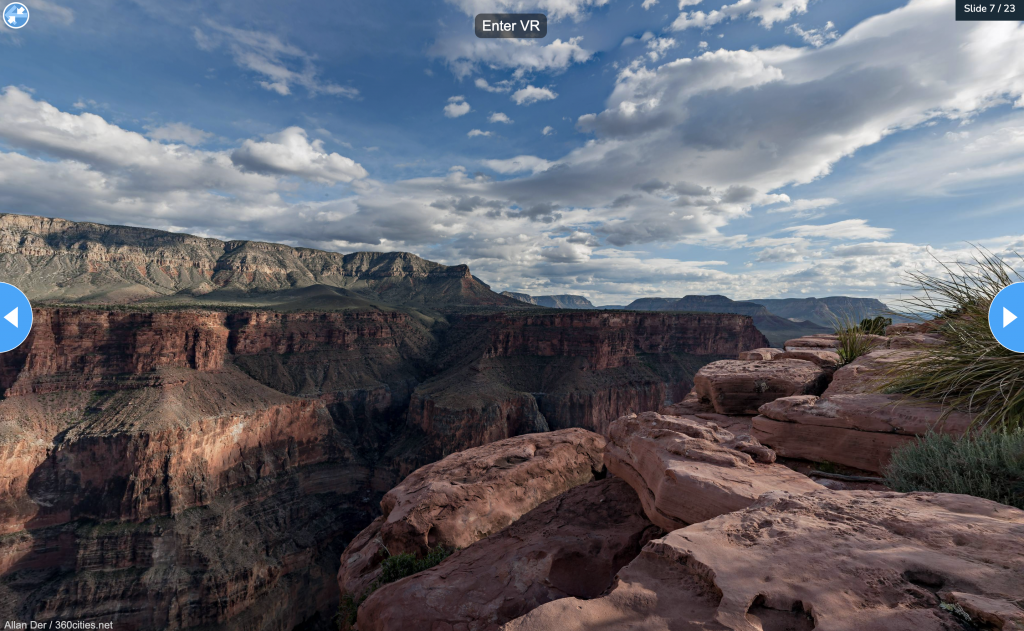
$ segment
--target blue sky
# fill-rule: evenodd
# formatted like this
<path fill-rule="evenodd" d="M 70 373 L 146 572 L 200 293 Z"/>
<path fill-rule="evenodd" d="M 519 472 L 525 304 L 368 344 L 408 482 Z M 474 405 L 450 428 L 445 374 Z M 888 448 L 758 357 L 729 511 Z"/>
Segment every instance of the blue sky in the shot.
<path fill-rule="evenodd" d="M 937 270 L 935 260 L 963 257 L 972 241 L 1003 253 L 1024 245 L 1021 201 L 1024 143 L 1024 33 L 1018 23 L 955 23 L 952 0 L 658 0 L 493 0 L 390 2 L 197 2 L 25 0 L 33 16 L 22 30 L 0 29 L 0 49 L 5 57 L 0 87 L 0 211 L 164 228 L 223 238 L 252 238 L 341 251 L 404 250 L 447 263 L 466 263 L 497 290 L 583 294 L 600 304 L 622 304 L 640 296 L 721 293 L 737 298 L 850 294 L 893 298 L 907 270 Z M 473 15 L 499 11 L 541 11 L 550 17 L 544 40 L 479 40 L 473 35 Z"/>

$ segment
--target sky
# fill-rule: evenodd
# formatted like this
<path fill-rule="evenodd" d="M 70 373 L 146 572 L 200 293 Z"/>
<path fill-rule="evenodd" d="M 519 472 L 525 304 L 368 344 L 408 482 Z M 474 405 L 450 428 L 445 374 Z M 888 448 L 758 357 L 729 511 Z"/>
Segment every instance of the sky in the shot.
<path fill-rule="evenodd" d="M 585 295 L 596 304 L 627 304 L 636 297 L 723 294 L 735 299 L 845 295 L 894 299 L 907 293 L 907 272 L 941 273 L 941 262 L 968 258 L 975 246 L 1000 254 L 1024 249 L 1024 30 L 1019 22 L 955 22 L 953 0 L 507 0 L 279 1 L 25 0 L 32 18 L 20 31 L 0 27 L 0 211 L 165 229 L 225 239 L 254 239 L 338 251 L 406 251 L 447 264 L 465 263 L 495 291 Z M 483 12 L 542 12 L 548 16 L 547 38 L 525 40 L 475 38 L 473 18 Z"/>

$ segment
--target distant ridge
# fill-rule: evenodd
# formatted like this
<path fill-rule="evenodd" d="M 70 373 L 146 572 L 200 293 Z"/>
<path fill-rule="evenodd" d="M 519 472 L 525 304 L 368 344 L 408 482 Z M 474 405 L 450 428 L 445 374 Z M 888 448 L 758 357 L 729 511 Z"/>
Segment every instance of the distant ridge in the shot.
<path fill-rule="evenodd" d="M 794 321 L 781 317 L 771 312 L 764 306 L 751 301 L 734 301 L 723 295 L 691 295 L 681 298 L 640 298 L 624 307 L 629 310 L 654 311 L 673 311 L 734 313 L 751 316 L 755 325 L 769 340 L 775 346 L 781 346 L 787 339 L 819 333 L 830 333 L 833 329 L 807 321 Z"/>
<path fill-rule="evenodd" d="M 886 314 L 889 308 L 879 300 L 871 298 L 859 298 L 840 296 L 817 298 L 754 299 L 747 301 L 765 306 L 771 312 L 784 318 L 806 320 L 824 326 L 832 326 L 837 321 L 848 319 L 857 322 L 865 318 Z"/>
<path fill-rule="evenodd" d="M 200 304 L 216 302 L 275 302 L 267 296 L 282 294 L 290 300 L 316 294 L 325 306 L 365 306 L 374 302 L 415 307 L 490 306 L 515 307 L 520 303 L 495 293 L 471 274 L 467 265 L 446 266 L 405 252 L 361 252 L 346 254 L 254 241 L 225 241 L 151 229 L 86 223 L 32 216 L 0 214 L 0 278 L 21 288 L 34 302 L 121 304 L 146 302 Z M 319 286 L 335 290 L 326 292 L 295 291 Z"/>
<path fill-rule="evenodd" d="M 528 304 L 545 307 L 563 309 L 598 309 L 586 297 L 579 295 L 572 295 L 568 294 L 558 295 L 532 296 L 528 294 L 504 291 L 501 295 L 515 299 Z"/>

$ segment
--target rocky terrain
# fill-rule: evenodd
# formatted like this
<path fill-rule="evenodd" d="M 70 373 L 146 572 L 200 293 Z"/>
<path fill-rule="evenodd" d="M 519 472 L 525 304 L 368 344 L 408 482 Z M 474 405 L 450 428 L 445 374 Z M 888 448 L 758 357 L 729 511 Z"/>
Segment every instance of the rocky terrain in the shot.
<path fill-rule="evenodd" d="M 415 470 L 450 454 L 535 432 L 602 430 L 621 414 L 655 410 L 685 397 L 700 366 L 768 342 L 747 317 L 725 314 L 566 312 L 539 310 L 493 293 L 462 266 L 446 267 L 405 254 L 338 255 L 269 244 L 219 241 L 169 233 L 8 215 L 0 218 L 0 266 L 4 280 L 23 286 L 35 303 L 33 332 L 21 347 L 0 357 L 0 612 L 13 619 L 115 621 L 118 629 L 333 629 L 340 591 L 336 577 L 344 547 L 382 512 L 380 500 Z M 641 519 L 632 534 L 611 533 L 603 572 L 610 578 L 654 526 Z M 536 497 L 509 520 L 577 484 L 603 476 L 599 451 L 580 477 Z M 580 502 L 623 493 L 621 486 L 597 489 Z"/>
<path fill-rule="evenodd" d="M 589 440 L 585 454 L 603 448 L 604 478 L 591 482 L 577 476 L 574 461 L 533 449 L 528 460 L 516 455 L 532 448 L 525 435 L 454 455 L 414 473 L 415 487 L 450 490 L 441 505 L 465 523 L 488 518 L 494 505 L 517 500 L 523 465 L 544 471 L 541 478 L 579 484 L 528 511 L 502 530 L 483 535 L 434 567 L 378 587 L 359 607 L 355 626 L 360 630 L 435 629 L 534 631 L 614 629 L 715 629 L 739 631 L 1024 629 L 1024 511 L 975 497 L 930 493 L 894 493 L 876 483 L 841 482 L 778 457 L 784 452 L 819 462 L 824 459 L 877 471 L 893 445 L 883 438 L 913 436 L 932 430 L 963 433 L 971 419 L 945 413 L 936 405 L 875 394 L 892 356 L 943 342 L 924 325 L 895 325 L 874 339 L 874 351 L 840 368 L 834 335 L 794 339 L 781 348 L 752 349 L 700 369 L 691 395 L 661 411 L 622 415 Z M 523 464 L 506 482 L 487 482 L 505 466 L 501 455 Z M 476 484 L 489 486 L 487 504 L 474 503 Z M 782 436 L 765 431 L 764 420 L 792 428 Z M 381 526 L 371 526 L 357 540 L 369 539 Z M 824 441 L 815 428 L 832 432 Z"/>

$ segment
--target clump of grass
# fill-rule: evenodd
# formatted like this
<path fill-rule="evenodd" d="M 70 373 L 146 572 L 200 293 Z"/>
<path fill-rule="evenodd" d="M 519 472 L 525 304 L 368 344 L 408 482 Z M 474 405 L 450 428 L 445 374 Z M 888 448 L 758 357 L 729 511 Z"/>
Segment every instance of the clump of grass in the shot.
<path fill-rule="evenodd" d="M 931 433 L 906 446 L 894 450 L 884 476 L 889 487 L 900 492 L 925 491 L 964 494 L 988 499 L 1024 509 L 1024 428 L 1006 431 L 980 431 L 961 436 Z"/>
<path fill-rule="evenodd" d="M 872 341 L 867 336 L 860 326 L 847 316 L 843 316 L 833 321 L 833 327 L 838 339 L 837 353 L 840 355 L 841 365 L 845 365 L 870 351 L 873 346 Z"/>
<path fill-rule="evenodd" d="M 1007 285 L 1024 279 L 1011 265 L 999 257 L 979 248 L 972 261 L 944 264 L 945 275 L 935 276 L 913 271 L 907 284 L 917 295 L 903 301 L 903 310 L 921 317 L 943 321 L 936 331 L 947 341 L 944 345 L 926 348 L 916 355 L 897 362 L 885 385 L 887 391 L 901 393 L 941 403 L 947 410 L 958 409 L 976 415 L 976 424 L 1001 431 L 1024 427 L 1024 355 L 1007 350 L 996 341 L 988 326 L 988 310 L 995 295 Z M 1024 262 L 1018 254 L 1018 263 Z"/>
<path fill-rule="evenodd" d="M 357 597 L 351 594 L 343 594 L 340 601 L 338 614 L 339 630 L 344 631 L 350 630 L 356 622 L 358 609 L 361 604 L 376 590 L 384 585 L 391 583 L 438 565 L 458 549 L 439 546 L 428 550 L 427 554 L 422 557 L 418 557 L 410 553 L 402 553 L 392 556 L 383 545 L 382 548 L 390 555 L 381 562 L 382 573 L 375 581 L 373 581 L 364 593 Z"/>

